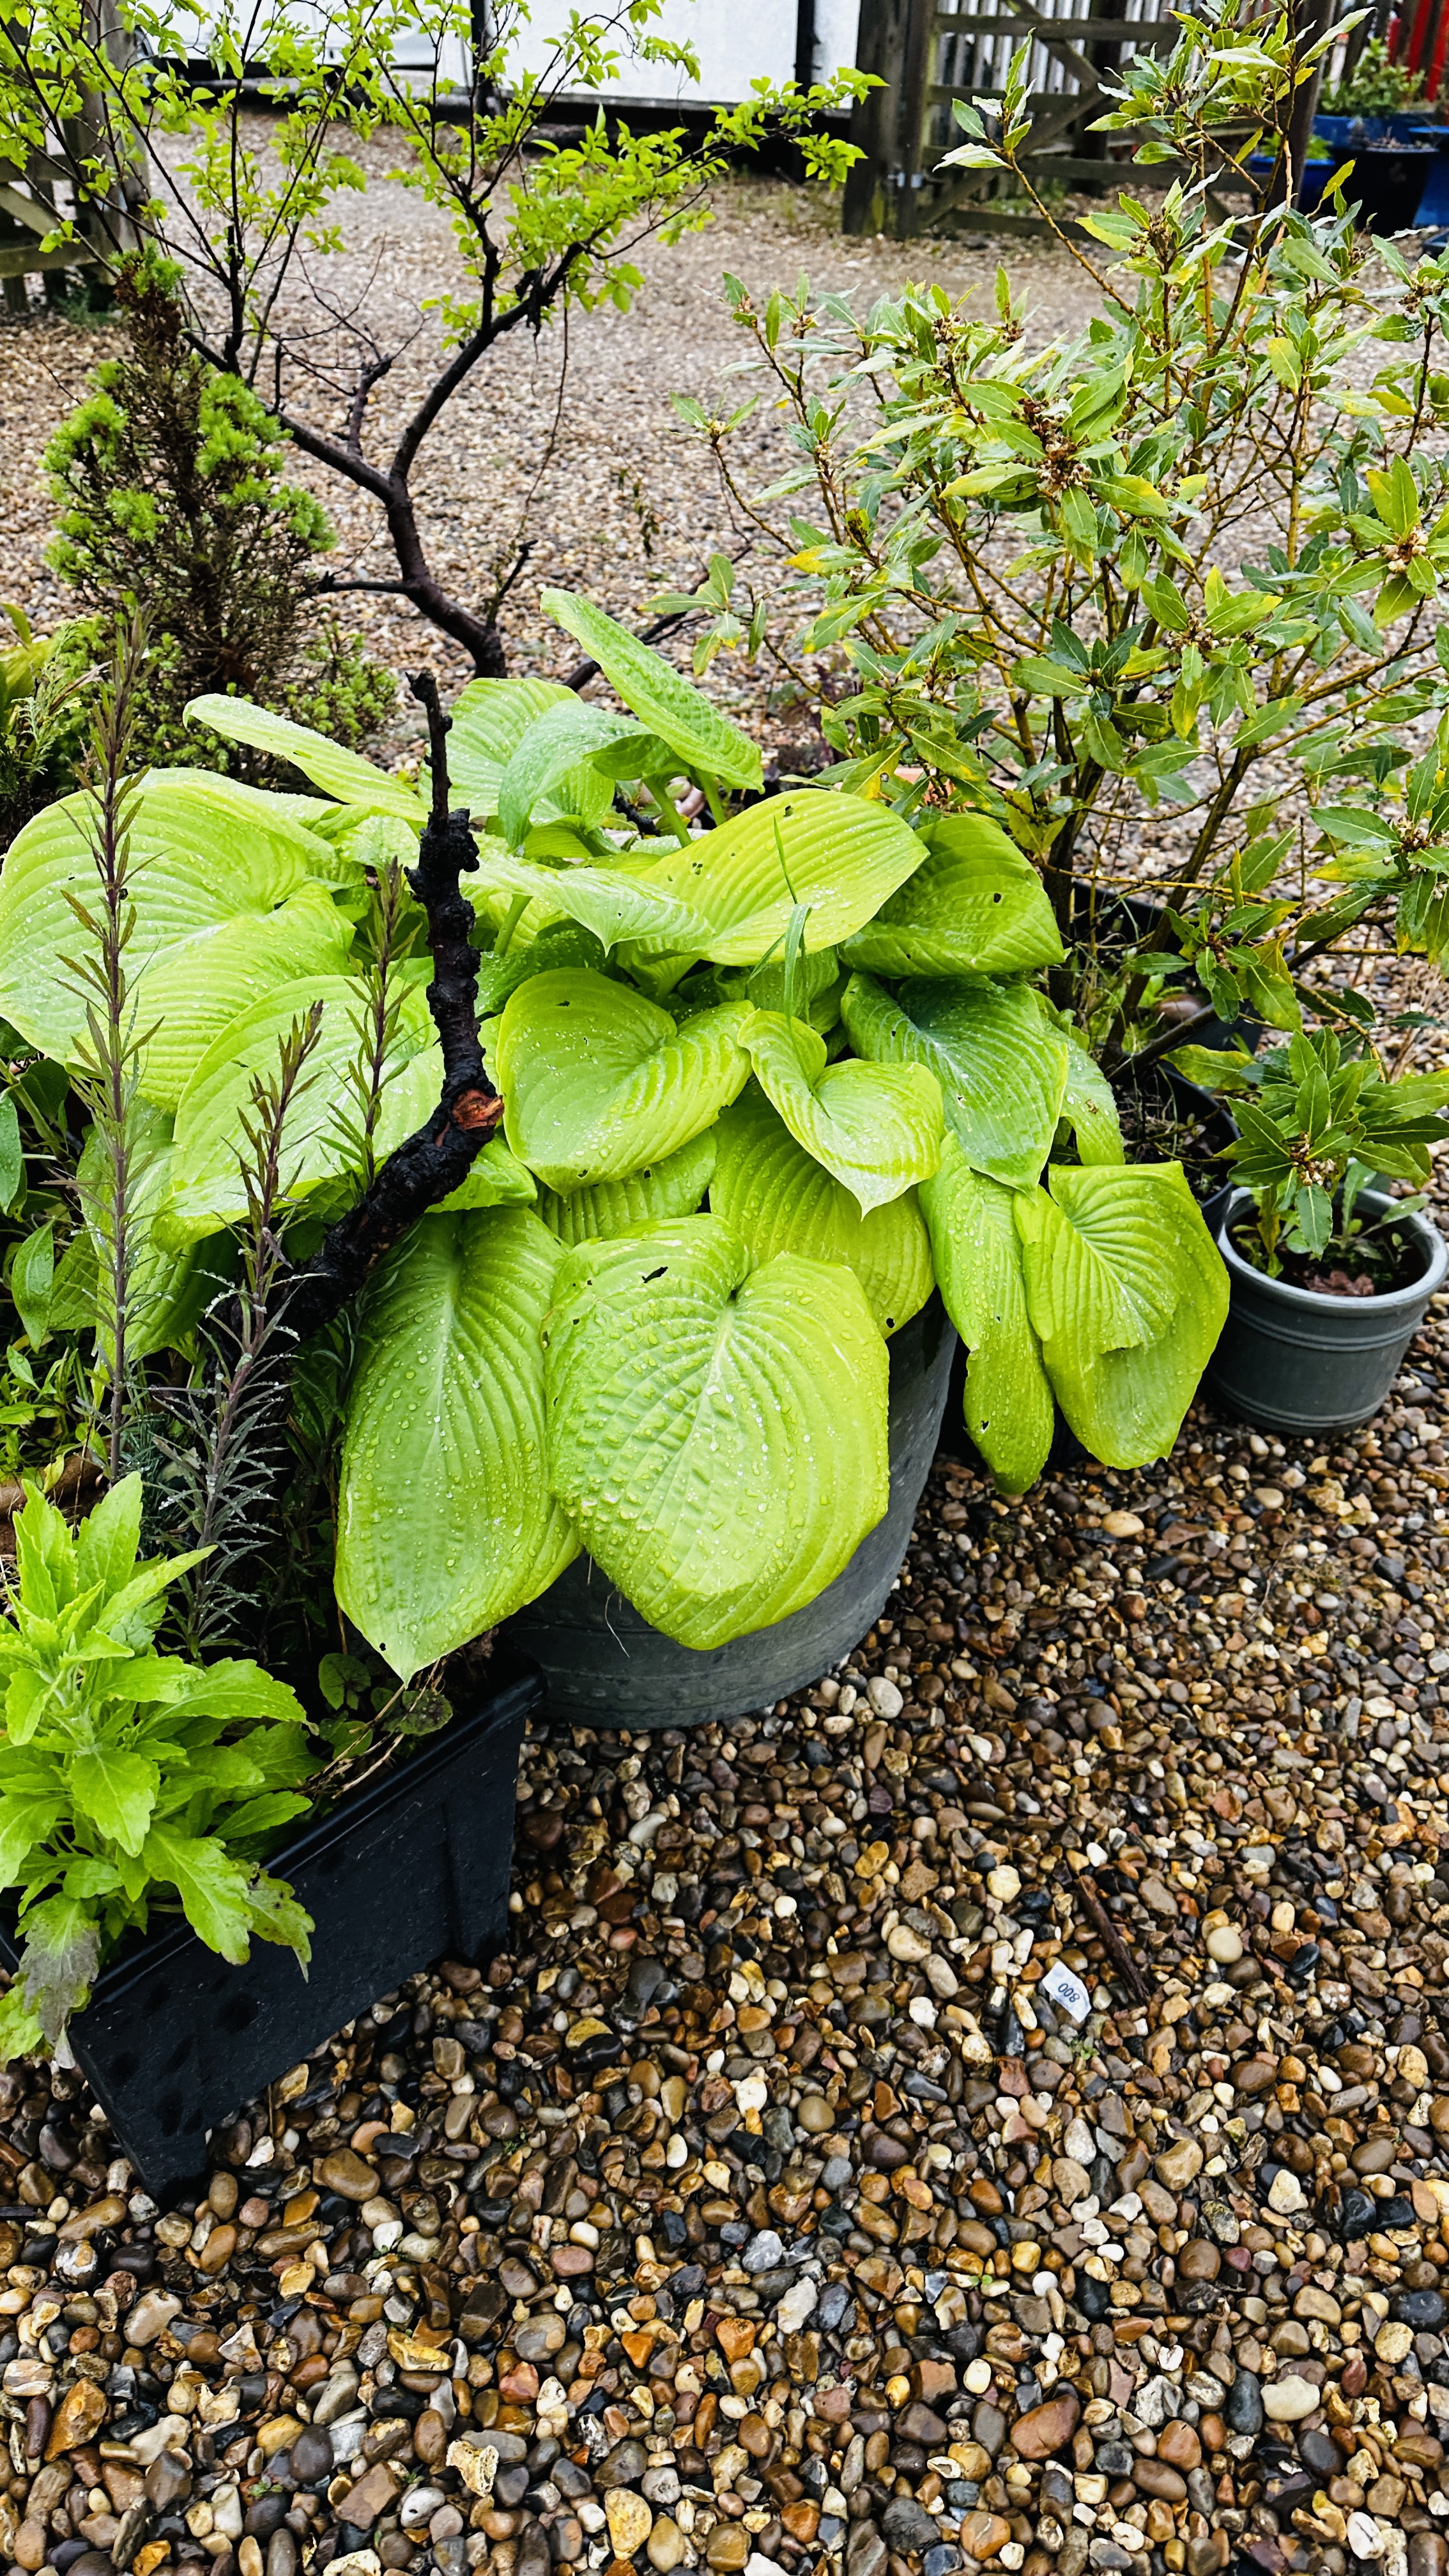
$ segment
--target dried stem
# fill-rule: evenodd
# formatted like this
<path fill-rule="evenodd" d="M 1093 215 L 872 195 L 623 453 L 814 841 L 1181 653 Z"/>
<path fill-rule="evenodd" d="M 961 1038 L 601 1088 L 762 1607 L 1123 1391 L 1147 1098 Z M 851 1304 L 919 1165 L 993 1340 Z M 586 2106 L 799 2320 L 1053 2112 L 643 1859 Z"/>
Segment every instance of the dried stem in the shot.
<path fill-rule="evenodd" d="M 425 672 L 410 676 L 412 694 L 428 715 L 432 810 L 421 837 L 418 864 L 408 871 L 409 884 L 425 911 L 434 975 L 426 994 L 440 1042 L 444 1078 L 438 1106 L 423 1126 L 396 1149 L 353 1209 L 330 1230 L 311 1266 L 299 1277 L 289 1309 L 291 1328 L 304 1339 L 329 1322 L 358 1290 L 379 1259 L 427 1212 L 461 1184 L 478 1153 L 501 1124 L 504 1106 L 484 1071 L 477 1019 L 477 959 L 471 941 L 475 916 L 460 886 L 461 874 L 477 865 L 477 850 L 466 810 L 450 811 L 446 739 L 450 721 L 442 712 L 435 676 Z"/>

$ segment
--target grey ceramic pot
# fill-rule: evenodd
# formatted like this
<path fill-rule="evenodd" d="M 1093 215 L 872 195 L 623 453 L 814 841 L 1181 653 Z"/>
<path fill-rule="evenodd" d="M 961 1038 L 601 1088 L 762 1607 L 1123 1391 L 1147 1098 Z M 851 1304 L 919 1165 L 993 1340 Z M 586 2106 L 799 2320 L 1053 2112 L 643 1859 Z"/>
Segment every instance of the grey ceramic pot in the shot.
<path fill-rule="evenodd" d="M 587 1555 L 580 1556 L 538 1600 L 507 1624 L 508 1644 L 540 1664 L 546 1677 L 548 1714 L 567 1723 L 635 1730 L 696 1725 L 760 1709 L 813 1682 L 849 1652 L 879 1616 L 901 1569 L 916 1509 L 935 1453 L 956 1340 L 937 1295 L 890 1340 L 890 1500 L 886 1513 L 837 1578 L 804 1610 L 710 1651 L 691 1650 L 654 1630 Z"/>
<path fill-rule="evenodd" d="M 1449 1275 L 1449 1250 L 1438 1230 L 1419 1213 L 1405 1214 L 1400 1225 L 1422 1250 L 1423 1268 L 1413 1282 L 1389 1293 L 1361 1299 L 1330 1296 L 1265 1276 L 1236 1252 L 1228 1228 L 1252 1203 L 1246 1190 L 1233 1191 L 1215 1221 L 1216 1238 L 1232 1284 L 1229 1315 L 1205 1376 L 1207 1388 L 1218 1403 L 1256 1425 L 1291 1434 L 1314 1435 L 1357 1426 L 1371 1419 L 1384 1404 L 1411 1340 L 1433 1296 Z M 1386 1193 L 1364 1192 L 1359 1205 L 1377 1216 L 1394 1205 Z"/>

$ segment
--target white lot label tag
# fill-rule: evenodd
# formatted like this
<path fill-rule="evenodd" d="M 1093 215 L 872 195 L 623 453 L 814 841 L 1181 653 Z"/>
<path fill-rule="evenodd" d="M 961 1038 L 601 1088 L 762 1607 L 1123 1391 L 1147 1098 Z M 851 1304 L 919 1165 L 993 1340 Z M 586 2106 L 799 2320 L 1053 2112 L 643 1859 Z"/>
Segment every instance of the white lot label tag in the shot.
<path fill-rule="evenodd" d="M 1083 2022 L 1091 2010 L 1091 1995 L 1078 1978 L 1059 1963 L 1055 1963 L 1043 1974 L 1039 1989 L 1052 2003 L 1065 2009 L 1076 2022 Z"/>

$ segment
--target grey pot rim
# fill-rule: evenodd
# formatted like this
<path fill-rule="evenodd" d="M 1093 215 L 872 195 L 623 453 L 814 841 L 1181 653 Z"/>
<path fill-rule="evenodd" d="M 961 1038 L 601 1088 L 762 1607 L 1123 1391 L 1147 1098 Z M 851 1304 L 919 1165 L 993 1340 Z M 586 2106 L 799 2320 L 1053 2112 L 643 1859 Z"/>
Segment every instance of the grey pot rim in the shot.
<path fill-rule="evenodd" d="M 1437 1292 L 1449 1276 L 1449 1243 L 1438 1227 L 1419 1210 L 1406 1210 L 1400 1222 L 1424 1246 L 1426 1266 L 1416 1279 L 1394 1290 L 1351 1301 L 1271 1277 L 1243 1258 L 1230 1241 L 1229 1226 L 1252 1202 L 1252 1193 L 1243 1187 L 1233 1189 L 1217 1214 L 1215 1228 L 1217 1247 L 1234 1284 L 1241 1280 L 1270 1300 L 1297 1312 L 1358 1311 L 1377 1320 L 1417 1306 Z M 1398 1205 L 1384 1192 L 1365 1190 L 1359 1201 L 1378 1215 Z"/>

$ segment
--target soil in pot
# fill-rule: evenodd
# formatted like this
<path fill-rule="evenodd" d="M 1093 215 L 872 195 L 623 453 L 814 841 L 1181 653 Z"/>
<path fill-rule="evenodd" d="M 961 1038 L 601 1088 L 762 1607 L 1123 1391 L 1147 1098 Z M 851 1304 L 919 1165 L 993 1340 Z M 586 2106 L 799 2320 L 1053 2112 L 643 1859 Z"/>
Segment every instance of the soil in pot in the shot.
<path fill-rule="evenodd" d="M 1209 1094 L 1156 1061 L 1129 1060 L 1111 1077 L 1128 1163 L 1177 1160 L 1195 1199 L 1204 1208 L 1217 1199 L 1229 1180 L 1229 1170 L 1221 1156 L 1237 1137 L 1237 1128 L 1230 1114 Z"/>

